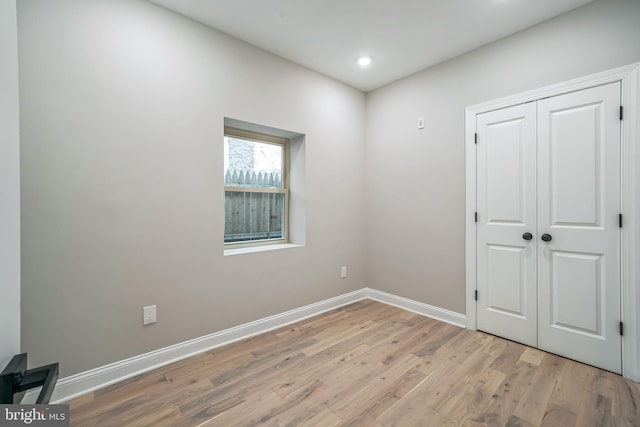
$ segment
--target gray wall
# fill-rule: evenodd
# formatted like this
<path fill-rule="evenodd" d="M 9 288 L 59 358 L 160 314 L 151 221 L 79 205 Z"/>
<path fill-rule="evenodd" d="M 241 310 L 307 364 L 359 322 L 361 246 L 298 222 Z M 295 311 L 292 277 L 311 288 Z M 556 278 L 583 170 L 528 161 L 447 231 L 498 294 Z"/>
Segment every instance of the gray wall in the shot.
<path fill-rule="evenodd" d="M 16 19 L 16 0 L 5 0 L 0 2 L 0 302 L 0 370 L 2 370 L 12 355 L 20 351 L 20 174 L 18 95 L 18 65 Z"/>
<path fill-rule="evenodd" d="M 366 266 L 368 286 L 461 313 L 465 313 L 465 260 L 464 255 L 465 221 L 464 107 L 474 104 L 640 61 L 640 0 L 605 0 L 593 3 L 541 24 L 369 93 L 367 99 L 365 183 L 367 187 Z M 425 116 L 426 125 L 423 131 L 416 130 L 417 116 Z"/>
<path fill-rule="evenodd" d="M 124 0 L 21 0 L 18 5 L 22 150 L 22 349 L 29 352 L 33 364 L 60 361 L 62 377 L 362 288 L 364 282 L 363 231 L 364 124 L 365 98 L 363 93 L 198 24 L 148 2 Z M 306 134 L 305 192 L 306 230 L 305 247 L 223 257 L 223 117 L 232 118 Z M 142 306 L 158 305 L 158 324 L 142 327 Z M 340 280 L 341 265 L 349 266 L 349 278 Z"/>

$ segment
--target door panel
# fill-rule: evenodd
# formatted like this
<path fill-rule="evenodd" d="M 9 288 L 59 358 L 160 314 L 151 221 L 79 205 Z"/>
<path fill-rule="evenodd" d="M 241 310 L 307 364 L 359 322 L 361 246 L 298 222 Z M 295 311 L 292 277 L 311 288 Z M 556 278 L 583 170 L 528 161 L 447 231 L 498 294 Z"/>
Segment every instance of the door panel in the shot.
<path fill-rule="evenodd" d="M 494 312 L 519 317 L 523 319 L 526 318 L 523 297 L 525 293 L 525 281 L 522 273 L 526 271 L 525 264 L 525 250 L 521 247 L 516 247 L 488 244 L 487 249 L 488 264 L 487 281 L 492 285 L 487 288 L 486 296 L 487 300 L 487 309 Z"/>
<path fill-rule="evenodd" d="M 524 224 L 523 206 L 526 189 L 522 187 L 526 180 L 523 176 L 522 157 L 524 148 L 521 134 L 524 118 L 519 117 L 503 122 L 487 124 L 483 146 L 486 150 L 487 206 L 487 221 L 492 224 Z"/>
<path fill-rule="evenodd" d="M 602 335 L 603 327 L 602 323 L 603 303 L 602 255 L 573 253 L 569 252 L 553 251 L 551 269 L 552 275 L 550 283 L 551 293 L 550 297 L 551 311 L 551 324 L 556 327 L 598 336 Z"/>
<path fill-rule="evenodd" d="M 570 225 L 599 226 L 602 206 L 599 188 L 602 150 L 602 140 L 591 126 L 598 122 L 598 115 L 602 113 L 602 104 L 598 102 L 571 108 L 555 111 L 547 118 L 551 121 L 550 134 L 548 140 L 550 144 L 551 200 L 552 225 Z"/>
<path fill-rule="evenodd" d="M 619 120 L 620 84 L 615 83 L 538 101 L 538 234 L 550 234 L 552 240 L 548 242 L 538 241 L 538 340 L 539 348 L 616 372 L 621 372 L 621 339 L 617 330 L 620 317 L 620 231 L 618 225 L 618 216 L 620 208 L 620 124 Z"/>
<path fill-rule="evenodd" d="M 535 104 L 525 104 L 478 115 L 477 119 L 478 141 L 477 155 L 478 217 L 477 237 L 478 299 L 477 324 L 479 329 L 533 346 L 537 344 L 536 331 L 537 325 L 535 240 L 527 241 L 522 237 L 525 232 L 535 233 L 536 210 L 535 177 L 536 171 Z"/>

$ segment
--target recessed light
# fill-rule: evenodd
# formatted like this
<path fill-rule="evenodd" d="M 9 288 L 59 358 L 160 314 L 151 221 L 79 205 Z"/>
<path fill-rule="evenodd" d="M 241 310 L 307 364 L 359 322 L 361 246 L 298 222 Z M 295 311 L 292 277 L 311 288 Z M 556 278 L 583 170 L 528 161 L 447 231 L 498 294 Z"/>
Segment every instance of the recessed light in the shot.
<path fill-rule="evenodd" d="M 369 56 L 363 56 L 359 58 L 358 59 L 358 64 L 361 66 L 368 66 L 372 62 L 372 58 Z"/>

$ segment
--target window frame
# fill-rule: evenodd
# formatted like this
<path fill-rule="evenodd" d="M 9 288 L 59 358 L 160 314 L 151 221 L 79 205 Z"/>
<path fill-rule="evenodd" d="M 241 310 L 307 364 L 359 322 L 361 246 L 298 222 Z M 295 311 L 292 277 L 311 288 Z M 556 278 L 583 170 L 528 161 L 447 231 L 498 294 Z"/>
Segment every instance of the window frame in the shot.
<path fill-rule="evenodd" d="M 270 194 L 284 194 L 283 230 L 282 238 L 262 239 L 258 240 L 231 242 L 224 242 L 224 231 L 223 234 L 223 242 L 226 250 L 238 248 L 257 247 L 273 245 L 285 244 L 289 243 L 289 170 L 290 166 L 289 159 L 289 155 L 290 139 L 228 126 L 224 126 L 224 138 L 228 137 L 241 139 L 266 144 L 276 145 L 282 147 L 282 165 L 281 180 L 282 188 L 256 187 L 251 187 L 228 185 L 223 181 L 225 197 L 227 192 L 255 193 Z M 224 220 L 226 225 L 226 210 L 225 208 Z"/>

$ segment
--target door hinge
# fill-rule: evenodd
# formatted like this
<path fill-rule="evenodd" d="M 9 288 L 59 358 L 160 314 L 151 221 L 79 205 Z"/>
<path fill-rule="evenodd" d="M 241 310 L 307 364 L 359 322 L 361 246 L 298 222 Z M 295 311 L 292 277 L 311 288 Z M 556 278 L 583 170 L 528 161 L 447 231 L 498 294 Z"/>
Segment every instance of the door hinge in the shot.
<path fill-rule="evenodd" d="M 477 302 L 478 299 L 478 290 L 475 290 L 474 293 L 474 297 Z"/>
<path fill-rule="evenodd" d="M 474 215 L 474 220 L 477 224 L 478 220 L 478 215 L 477 210 Z"/>
<path fill-rule="evenodd" d="M 620 212 L 619 217 L 619 227 L 622 228 L 623 224 L 622 214 Z"/>
<path fill-rule="evenodd" d="M 478 142 L 478 135 L 476 132 L 474 138 L 474 143 L 477 144 Z"/>
<path fill-rule="evenodd" d="M 624 334 L 624 329 L 623 322 L 619 322 L 619 330 L 620 336 L 623 336 Z"/>
<path fill-rule="evenodd" d="M 619 118 L 622 122 L 623 118 L 623 107 L 622 105 L 620 107 Z"/>

